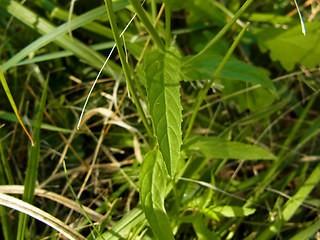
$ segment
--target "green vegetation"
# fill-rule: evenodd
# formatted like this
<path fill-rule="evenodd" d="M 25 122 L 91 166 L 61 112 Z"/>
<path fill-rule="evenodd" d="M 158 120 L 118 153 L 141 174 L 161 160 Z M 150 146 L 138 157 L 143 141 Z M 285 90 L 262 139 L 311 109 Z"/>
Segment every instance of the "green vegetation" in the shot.
<path fill-rule="evenodd" d="M 0 205 L 1 239 L 56 239 L 64 237 L 70 239 L 157 239 L 161 240 L 180 239 L 314 239 L 319 237 L 320 125 L 319 105 L 320 73 L 320 3 L 316 1 L 301 3 L 296 1 L 210 0 L 114 0 L 69 1 L 65 0 L 36 0 L 30 1 L 2 0 L 0 4 L 0 78 L 2 87 L 0 93 Z"/>

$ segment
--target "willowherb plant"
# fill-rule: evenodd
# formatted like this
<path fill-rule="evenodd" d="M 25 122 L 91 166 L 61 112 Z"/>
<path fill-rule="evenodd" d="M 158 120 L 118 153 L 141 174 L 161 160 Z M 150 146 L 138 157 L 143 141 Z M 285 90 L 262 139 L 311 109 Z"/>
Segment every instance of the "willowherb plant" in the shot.
<path fill-rule="evenodd" d="M 229 239 L 271 239 L 278 235 L 283 238 L 302 239 L 315 235 L 319 224 L 315 216 L 317 204 L 311 192 L 319 181 L 320 166 L 305 161 L 313 154 L 318 161 L 316 149 L 320 120 L 310 117 L 319 110 L 313 107 L 319 93 L 316 66 L 319 62 L 319 21 L 304 23 L 297 1 L 286 6 L 296 7 L 298 15 L 295 20 L 287 16 L 258 12 L 258 7 L 264 9 L 253 0 L 239 1 L 183 0 L 146 1 L 130 0 L 104 0 L 105 4 L 78 16 L 74 12 L 79 4 L 90 5 L 71 0 L 68 11 L 58 7 L 57 1 L 37 0 L 26 6 L 14 0 L 0 1 L 0 14 L 12 15 L 25 25 L 42 35 L 26 46 L 19 47 L 17 52 L 1 62 L 0 79 L 12 107 L 22 126 L 32 124 L 34 146 L 30 146 L 25 180 L 20 170 L 24 186 L 11 186 L 18 181 L 5 157 L 4 140 L 0 142 L 0 184 L 16 189 L 12 194 L 22 194 L 22 201 L 0 193 L 0 204 L 20 211 L 16 234 L 10 231 L 8 213 L 4 208 L 0 209 L 1 223 L 6 240 L 16 235 L 18 240 L 37 231 L 27 231 L 29 221 L 26 214 L 42 221 L 70 239 Z M 46 80 L 37 72 L 41 88 L 41 100 L 35 105 L 36 121 L 20 117 L 4 74 L 12 76 L 11 70 L 19 66 L 42 63 L 54 59 L 68 71 L 73 66 L 83 77 L 93 72 L 96 77 L 87 97 L 80 117 L 75 114 L 79 124 L 73 130 L 56 126 L 49 113 L 63 107 L 53 105 L 67 96 L 59 92 L 61 99 L 57 101 L 49 86 L 50 74 Z M 62 175 L 76 201 L 62 197 L 56 201 L 86 216 L 73 222 L 81 234 L 68 226 L 69 214 L 65 224 L 32 206 L 35 196 L 44 195 L 45 190 L 36 188 L 37 181 L 42 187 Z M 101 75 L 107 75 L 117 80 L 112 95 L 102 92 L 111 102 L 108 109 L 102 107 L 85 112 L 90 96 L 99 99 L 93 90 Z M 134 147 L 135 159 L 143 155 L 141 164 L 131 159 L 118 163 L 112 152 L 123 152 L 113 148 L 111 152 L 106 145 L 109 130 L 113 134 L 111 144 L 126 142 L 124 146 Z M 39 174 L 39 166 L 49 170 L 47 158 L 51 153 L 51 142 L 56 136 L 49 134 L 43 138 L 40 132 L 45 128 L 60 134 L 64 149 L 60 152 L 60 145 L 53 149 L 60 159 L 53 171 Z M 87 190 L 90 197 L 103 189 L 105 178 L 113 184 L 114 192 L 91 201 L 98 206 L 96 212 L 82 205 L 82 193 Z M 126 103 L 134 114 L 138 113 L 140 121 L 134 127 L 124 121 L 122 105 L 128 91 L 129 98 Z M 100 151 L 112 162 L 112 166 L 121 174 L 102 174 L 103 163 L 98 163 Z M 100 124 L 86 125 L 97 112 L 104 118 L 99 138 L 89 129 Z M 88 33 L 95 33 L 86 40 L 111 38 L 112 42 L 89 45 L 79 40 Z M 187 23 L 183 29 L 171 30 L 179 18 L 182 11 Z M 270 76 L 294 69 L 298 64 L 302 70 L 270 80 Z M 120 195 L 126 199 L 126 215 L 119 212 L 118 205 Z M 133 140 L 117 128 L 110 130 L 112 124 L 127 130 L 133 135 Z M 79 137 L 85 144 L 71 147 L 73 139 Z M 113 48 L 106 59 L 99 51 L 107 48 Z M 0 108 L 0 119 L 8 119 L 9 113 Z M 282 79 L 300 79 L 297 87 L 294 81 L 278 84 Z M 117 102 L 118 85 L 124 86 L 121 99 Z M 80 165 L 70 171 L 74 158 L 79 158 Z M 83 159 L 94 148 L 90 163 Z M 51 53 L 52 44 L 64 50 Z M 114 61 L 112 52 L 116 49 L 120 61 Z M 83 230 L 89 225 L 94 230 L 89 234 Z M 63 23 L 56 27 L 49 17 Z M 274 3 L 273 9 L 285 8 L 279 3 Z M 78 62 L 60 60 L 72 56 Z M 84 181 L 77 181 L 83 171 L 86 177 Z M 46 50 L 44 55 L 36 55 L 42 47 Z M 313 77 L 313 81 L 307 81 L 304 73 Z M 68 76 L 79 84 L 85 84 L 81 80 Z M 50 124 L 43 124 L 43 113 Z M 214 85 L 221 87 L 211 95 Z M 0 123 L 0 132 L 8 128 Z M 43 16 L 32 9 L 42 9 Z M 67 159 L 68 148 L 74 152 Z M 6 188 L 0 188 L 0 192 L 11 192 Z M 57 173 L 63 163 L 63 174 Z M 141 32 L 148 33 L 148 39 L 142 36 Z M 63 115 L 65 122 L 73 122 Z M 70 134 L 69 140 L 61 134 Z M 89 137 L 93 139 L 92 143 L 86 142 Z M 308 149 L 308 153 L 301 153 L 304 148 Z M 299 102 L 301 89 L 303 100 Z M 127 139 L 117 141 L 118 136 Z M 303 90 L 302 83 L 309 87 Z M 52 194 L 45 197 L 53 200 Z M 283 120 L 289 127 L 281 125 Z M 143 139 L 142 145 L 137 138 Z M 87 184 L 92 177 L 92 184 Z"/>

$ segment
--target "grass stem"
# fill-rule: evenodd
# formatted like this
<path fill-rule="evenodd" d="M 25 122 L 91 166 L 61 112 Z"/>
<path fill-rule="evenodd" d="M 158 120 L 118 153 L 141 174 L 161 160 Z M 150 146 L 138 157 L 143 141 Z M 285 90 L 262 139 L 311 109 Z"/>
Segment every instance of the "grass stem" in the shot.
<path fill-rule="evenodd" d="M 133 81 L 130 69 L 130 67 L 126 59 L 126 56 L 123 49 L 122 42 L 120 39 L 119 34 L 118 28 L 116 23 L 116 19 L 113 11 L 112 6 L 111 0 L 105 0 L 105 5 L 106 5 L 110 23 L 113 32 L 114 40 L 115 40 L 118 51 L 126 80 L 127 80 L 127 85 L 130 93 L 133 99 L 138 111 L 149 136 L 153 136 L 152 129 L 147 119 L 136 92 L 133 87 L 134 84 Z"/>
<path fill-rule="evenodd" d="M 245 25 L 234 41 L 222 61 L 219 65 L 210 81 L 203 90 L 199 92 L 197 99 L 197 100 L 194 106 L 192 115 L 190 120 L 188 126 L 186 133 L 184 137 L 184 140 L 186 140 L 190 134 L 194 123 L 198 112 L 202 103 L 213 83 L 219 75 L 221 71 L 230 57 L 245 32 L 249 26 L 249 22 L 245 24 Z"/>

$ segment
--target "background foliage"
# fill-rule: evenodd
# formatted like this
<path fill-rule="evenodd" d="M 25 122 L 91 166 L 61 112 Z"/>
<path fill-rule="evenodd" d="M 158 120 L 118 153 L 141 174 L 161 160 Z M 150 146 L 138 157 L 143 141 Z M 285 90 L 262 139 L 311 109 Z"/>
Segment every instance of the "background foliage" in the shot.
<path fill-rule="evenodd" d="M 294 1 L 188 0 L 163 1 L 147 0 L 142 5 L 136 0 L 93 0 L 89 1 L 43 0 L 24 1 L 2 0 L 0 4 L 0 62 L 1 66 L 0 113 L 0 212 L 3 239 L 56 239 L 61 233 L 71 239 L 313 239 L 319 236 L 319 124 L 319 94 L 320 22 L 319 17 L 320 3 L 316 1 L 299 2 L 306 29 L 306 37 L 301 30 L 301 24 Z M 78 122 L 84 103 L 97 76 L 100 76 L 94 87 L 79 126 Z M 34 147 L 18 122 L 17 111 L 34 142 Z M 102 67 L 108 55 L 110 60 Z"/>

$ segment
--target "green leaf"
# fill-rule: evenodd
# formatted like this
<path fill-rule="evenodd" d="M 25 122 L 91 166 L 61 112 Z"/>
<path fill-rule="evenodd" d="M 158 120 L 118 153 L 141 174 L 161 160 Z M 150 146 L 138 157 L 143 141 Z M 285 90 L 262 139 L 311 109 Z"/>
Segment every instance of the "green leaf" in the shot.
<path fill-rule="evenodd" d="M 101 9 L 95 9 L 73 19 L 68 23 L 62 24 L 61 26 L 57 27 L 31 10 L 15 1 L 10 1 L 10 3 L 5 9 L 7 12 L 18 19 L 26 25 L 43 35 L 39 38 L 24 48 L 3 64 L 2 67 L 3 72 L 5 72 L 10 68 L 16 65 L 21 60 L 42 47 L 52 42 L 69 51 L 95 68 L 100 69 L 104 62 L 104 57 L 99 53 L 95 51 L 74 37 L 72 38 L 64 34 L 71 30 L 73 30 L 86 24 L 101 16 Z M 108 65 L 103 71 L 114 76 L 120 71 L 120 67 L 110 60 Z"/>
<path fill-rule="evenodd" d="M 248 109 L 252 112 L 260 111 L 262 109 L 272 104 L 276 98 L 276 94 L 272 94 L 268 89 L 261 87 L 256 88 L 249 91 L 253 85 L 252 83 L 248 82 L 240 81 L 236 81 L 228 79 L 222 79 L 220 84 L 223 84 L 223 88 L 221 91 L 221 93 L 224 104 L 236 103 L 236 104 L 240 113 Z"/>
<path fill-rule="evenodd" d="M 296 64 L 302 65 L 307 68 L 312 68 L 319 64 L 320 54 L 319 34 L 320 34 L 320 22 L 309 22 L 305 24 L 307 33 L 305 37 L 301 32 L 301 28 L 300 24 L 288 29 L 275 28 L 269 27 L 265 29 L 259 30 L 255 37 L 257 38 L 259 46 L 262 52 L 269 50 L 270 58 L 274 61 L 280 61 L 281 65 L 288 71 L 292 71 Z"/>
<path fill-rule="evenodd" d="M 206 216 L 211 219 L 218 222 L 221 221 L 221 220 L 217 213 L 208 208 L 204 208 L 206 209 L 200 209 L 199 211 Z"/>
<path fill-rule="evenodd" d="M 174 176 L 177 170 L 177 166 L 180 156 L 180 149 L 182 142 L 182 133 L 181 129 L 182 117 L 182 108 L 180 100 L 180 91 L 179 78 L 180 62 L 175 53 L 171 52 L 162 53 L 157 50 L 148 54 L 145 59 L 145 69 L 147 84 L 147 94 L 149 109 L 153 124 L 154 132 L 159 144 L 159 146 L 169 174 L 172 178 Z"/>
<path fill-rule="evenodd" d="M 201 211 L 202 213 L 210 217 L 211 215 L 213 216 L 217 215 L 225 217 L 243 217 L 248 216 L 254 213 L 256 209 L 243 207 L 235 206 L 214 206 L 209 208 L 203 209 Z M 215 220 L 217 219 L 215 218 L 214 218 Z"/>
<path fill-rule="evenodd" d="M 170 222 L 165 210 L 164 206 L 164 202 L 166 189 L 167 175 L 164 163 L 160 151 L 156 149 L 146 154 L 144 158 L 141 166 L 141 170 L 139 178 L 140 190 L 140 197 L 142 206 L 146 217 L 154 233 L 160 240 L 165 239 L 167 240 L 174 239 L 170 225 Z"/>
<path fill-rule="evenodd" d="M 99 236 L 98 235 L 97 240 L 115 240 L 124 239 L 126 235 L 127 236 L 129 235 L 130 231 L 131 230 L 142 222 L 144 221 L 145 217 L 141 208 L 137 207 L 136 207 L 129 212 L 117 222 L 112 226 L 112 228 L 102 234 L 103 238 L 103 239 Z"/>
<path fill-rule="evenodd" d="M 193 215 L 193 220 L 192 224 L 195 232 L 197 235 L 198 239 L 207 240 L 218 239 L 216 235 L 215 237 L 213 233 L 211 233 L 211 232 L 206 225 L 205 221 L 203 218 L 201 213 L 197 212 L 196 213 L 194 217 Z"/>
<path fill-rule="evenodd" d="M 189 44 L 193 51 L 194 52 L 200 52 L 205 47 L 207 43 L 217 35 L 217 32 L 210 31 L 206 29 L 205 29 L 201 31 L 198 31 L 199 33 L 191 35 L 188 39 Z M 213 46 L 208 49 L 205 55 L 208 54 L 214 55 L 225 56 L 228 51 L 229 47 L 230 47 L 228 41 L 223 38 L 222 38 L 216 42 Z M 186 57 L 187 59 L 190 57 Z"/>
<path fill-rule="evenodd" d="M 252 12 L 248 13 L 243 14 L 243 17 L 249 18 L 248 19 L 249 21 L 256 22 L 268 23 L 277 24 L 287 24 L 291 23 L 296 20 L 295 19 L 291 17 L 283 15 L 279 15 L 274 13 L 264 13 Z"/>
<path fill-rule="evenodd" d="M 189 139 L 183 146 L 185 150 L 189 150 L 198 151 L 206 157 L 211 158 L 234 159 L 244 159 L 248 160 L 267 159 L 275 159 L 274 155 L 268 151 L 260 147 L 246 144 L 239 142 L 233 142 L 223 139 L 216 137 L 208 137 L 198 136 Z"/>
<path fill-rule="evenodd" d="M 226 64 L 220 73 L 218 78 L 226 79 L 249 82 L 259 84 L 271 90 L 275 89 L 272 82 L 266 74 L 258 68 L 235 59 L 230 59 Z M 224 56 L 213 54 L 204 54 L 196 59 L 188 63 L 186 67 L 182 68 L 182 75 L 185 81 L 204 80 L 211 79 L 214 73 L 218 67 Z"/>
<path fill-rule="evenodd" d="M 187 22 L 191 25 L 196 24 L 201 24 L 211 22 L 211 24 L 220 25 L 218 26 L 223 26 L 225 23 L 226 18 L 224 13 L 221 12 L 215 5 L 212 1 L 194 0 L 183 0 L 179 2 L 181 3 L 175 3 L 180 6 L 185 5 L 185 11 L 186 9 L 189 13 L 187 18 Z M 171 1 L 174 2 L 176 1 Z M 177 6 L 172 6 L 175 7 Z"/>

